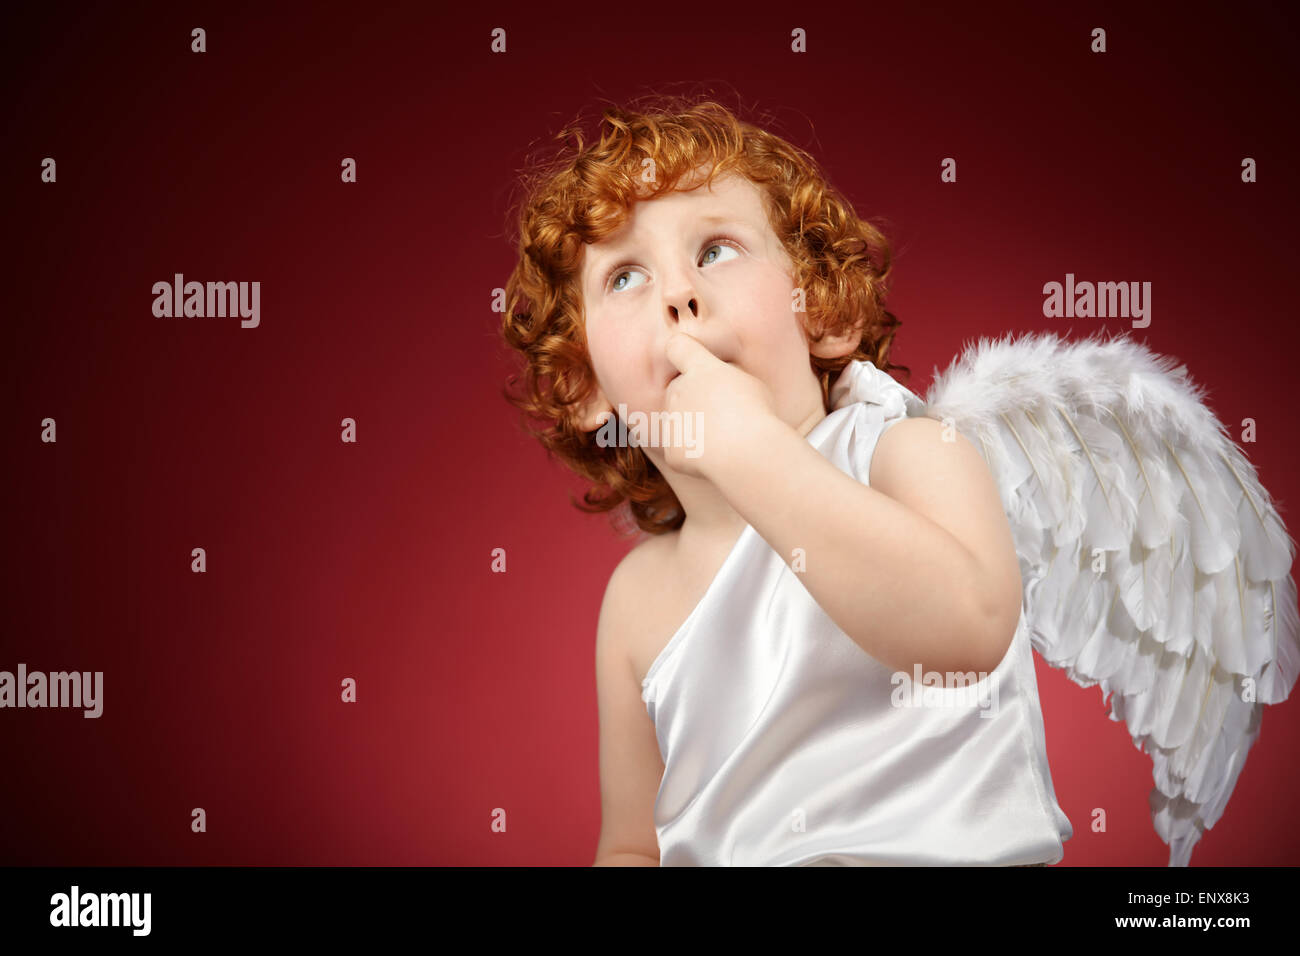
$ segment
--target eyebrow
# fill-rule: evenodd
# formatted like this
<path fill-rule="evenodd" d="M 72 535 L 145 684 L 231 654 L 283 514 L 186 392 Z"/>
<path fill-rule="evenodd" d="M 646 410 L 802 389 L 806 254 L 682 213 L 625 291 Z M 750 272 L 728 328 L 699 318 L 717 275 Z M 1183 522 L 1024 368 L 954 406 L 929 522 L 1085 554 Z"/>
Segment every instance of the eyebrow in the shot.
<path fill-rule="evenodd" d="M 607 265 L 619 256 L 630 240 L 625 239 L 607 248 L 598 258 L 588 260 L 589 281 L 596 281 Z M 715 213 L 701 216 L 698 222 L 703 225 L 716 226 L 727 226 L 749 228 L 749 223 L 743 219 L 734 215 Z"/>

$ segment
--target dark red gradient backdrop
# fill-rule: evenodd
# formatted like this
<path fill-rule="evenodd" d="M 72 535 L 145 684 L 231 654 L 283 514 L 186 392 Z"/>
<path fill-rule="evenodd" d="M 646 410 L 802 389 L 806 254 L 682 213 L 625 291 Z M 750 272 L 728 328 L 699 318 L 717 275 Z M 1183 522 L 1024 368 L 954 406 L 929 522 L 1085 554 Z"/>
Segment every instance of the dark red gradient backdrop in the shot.
<path fill-rule="evenodd" d="M 523 160 L 577 112 L 651 91 L 704 91 L 776 114 L 775 130 L 813 153 L 864 216 L 884 218 L 897 254 L 891 307 L 903 321 L 895 353 L 920 393 L 970 338 L 1013 331 L 1123 329 L 1123 320 L 1045 320 L 1041 287 L 1050 280 L 1151 281 L 1153 321 L 1138 337 L 1185 362 L 1223 421 L 1257 420 L 1259 442 L 1245 449 L 1299 536 L 1295 414 L 1297 158 L 1296 24 L 1284 3 L 1134 11 L 1129 4 L 992 6 L 917 13 L 864 4 L 518 7 L 219 4 L 97 8 L 43 4 L 4 29 L 5 410 L 5 596 L 0 669 L 104 671 L 104 716 L 64 710 L 0 710 L 0 864 L 589 864 L 600 827 L 593 639 L 606 578 L 630 543 L 568 503 L 582 488 L 525 435 L 499 393 L 510 369 L 490 303 L 514 263 L 505 225 Z M 1075 827 L 1064 863 L 1164 865 L 1168 854 L 1149 824 L 1150 762 L 1104 714 L 1098 689 L 1080 689 L 1038 662 L 1055 791 Z M 1297 863 L 1297 705 L 1271 707 L 1223 821 L 1200 842 L 1194 865 Z M 261 281 L 261 327 L 244 330 L 235 318 L 155 318 L 151 286 L 179 272 L 196 281 Z M 1088 52 L 1093 27 L 1107 29 L 1109 53 Z M 357 159 L 358 183 L 340 183 L 341 158 Z M 339 702 L 342 678 L 358 680 L 357 704 Z M 958 183 L 939 181 L 942 158 L 958 160 Z M 1242 157 L 1258 161 L 1258 183 L 1240 182 Z M 193 27 L 206 28 L 208 53 L 189 52 Z M 356 419 L 359 442 L 340 443 L 342 418 Z M 808 53 L 789 52 L 794 27 L 808 31 Z M 44 157 L 57 159 L 57 184 L 39 181 Z M 207 549 L 207 574 L 189 571 L 194 547 Z M 508 550 L 508 574 L 489 571 L 496 547 Z M 206 809 L 207 833 L 190 832 L 192 808 Z M 57 420 L 57 444 L 39 441 L 44 418 Z M 507 53 L 490 52 L 495 27 L 507 30 Z M 1091 831 L 1094 808 L 1106 809 L 1107 832 Z"/>

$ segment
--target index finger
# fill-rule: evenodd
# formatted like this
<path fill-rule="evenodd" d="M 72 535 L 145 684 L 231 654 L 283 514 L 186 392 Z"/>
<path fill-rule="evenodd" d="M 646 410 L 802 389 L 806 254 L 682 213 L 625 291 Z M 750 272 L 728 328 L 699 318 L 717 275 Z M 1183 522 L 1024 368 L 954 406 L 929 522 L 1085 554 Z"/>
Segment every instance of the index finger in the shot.
<path fill-rule="evenodd" d="M 684 332 L 676 332 L 668 339 L 665 349 L 665 356 L 679 372 L 685 372 L 696 366 L 709 361 L 720 361 L 703 343 Z"/>

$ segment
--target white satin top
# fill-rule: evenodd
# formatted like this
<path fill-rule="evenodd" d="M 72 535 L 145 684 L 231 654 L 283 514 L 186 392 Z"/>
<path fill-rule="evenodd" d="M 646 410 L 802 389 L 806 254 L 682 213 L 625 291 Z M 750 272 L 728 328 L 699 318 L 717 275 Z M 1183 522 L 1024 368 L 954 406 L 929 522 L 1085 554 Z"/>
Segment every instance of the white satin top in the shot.
<path fill-rule="evenodd" d="M 1008 651 L 996 669 L 970 686 L 924 686 L 931 678 L 895 672 L 863 651 L 826 614 L 767 542 L 751 526 L 746 527 L 701 600 L 653 663 L 641 687 L 665 766 L 654 809 L 661 865 L 1010 865 L 1060 861 L 1073 828 L 1056 801 L 1050 775 L 1030 642 L 1023 612 Z M 844 368 L 830 394 L 833 410 L 805 437 L 840 469 L 866 483 L 875 443 L 886 428 L 921 409 L 920 399 L 886 373 L 860 360 Z"/>

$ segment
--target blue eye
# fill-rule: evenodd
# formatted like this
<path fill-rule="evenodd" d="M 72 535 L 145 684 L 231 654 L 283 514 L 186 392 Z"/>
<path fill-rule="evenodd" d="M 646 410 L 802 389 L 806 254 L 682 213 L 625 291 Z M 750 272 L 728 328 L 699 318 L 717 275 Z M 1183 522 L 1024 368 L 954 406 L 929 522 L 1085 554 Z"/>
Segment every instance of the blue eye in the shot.
<path fill-rule="evenodd" d="M 702 265 L 715 263 L 722 260 L 720 253 L 718 257 L 708 259 L 708 253 L 714 249 L 729 250 L 735 255 L 740 255 L 734 245 L 724 237 L 714 237 L 704 246 L 705 260 Z M 618 266 L 610 274 L 610 291 L 621 292 L 634 286 L 627 285 L 619 286 L 618 281 L 625 276 L 637 274 L 634 270 L 626 269 L 622 266 Z"/>
<path fill-rule="evenodd" d="M 613 283 L 611 285 L 611 291 L 622 291 L 629 286 L 617 287 L 618 280 L 625 276 L 630 276 L 638 274 L 630 270 L 626 270 L 615 275 Z"/>
<path fill-rule="evenodd" d="M 729 244 L 715 242 L 705 249 L 706 254 L 713 249 L 726 250 L 731 251 L 734 255 L 738 255 L 737 250 Z M 716 258 L 710 261 L 716 262 L 720 260 Z"/>

